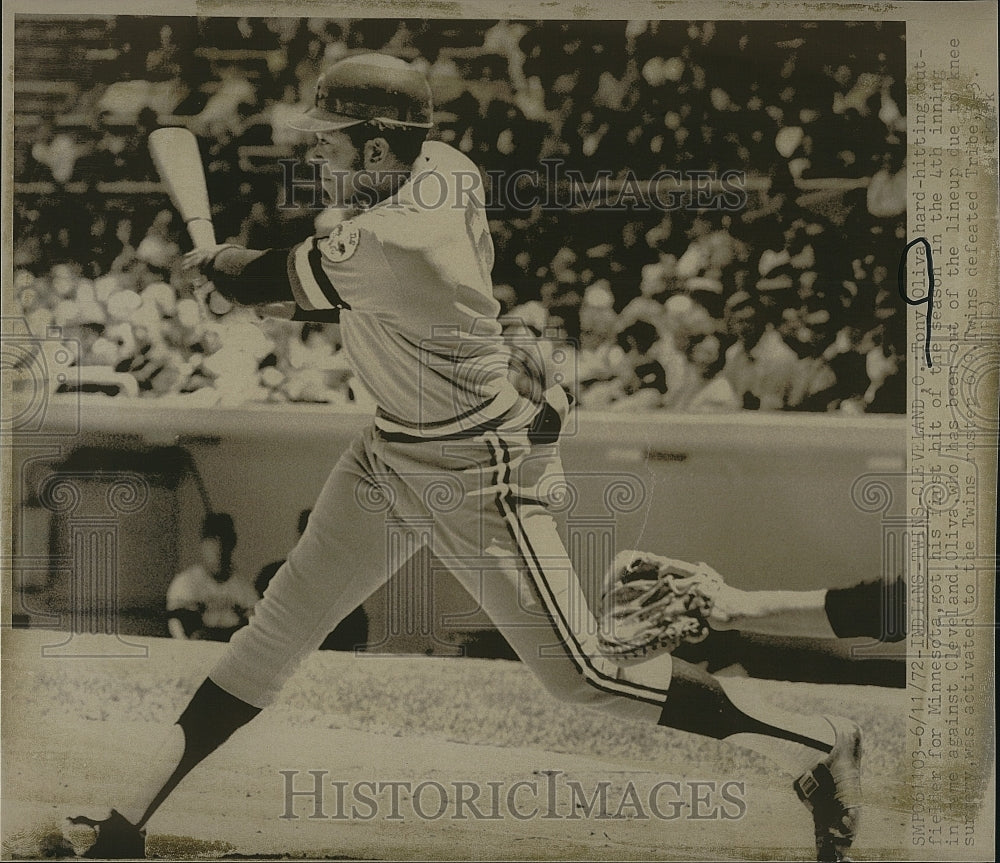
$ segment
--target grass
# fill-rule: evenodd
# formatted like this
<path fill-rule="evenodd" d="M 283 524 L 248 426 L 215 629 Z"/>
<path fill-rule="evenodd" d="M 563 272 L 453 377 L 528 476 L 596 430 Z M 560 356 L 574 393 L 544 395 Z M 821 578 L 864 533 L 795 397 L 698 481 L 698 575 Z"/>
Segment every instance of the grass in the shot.
<path fill-rule="evenodd" d="M 500 747 L 514 746 L 608 758 L 665 774 L 691 774 L 733 776 L 763 786 L 787 788 L 789 778 L 757 754 L 712 739 L 669 730 L 557 702 L 547 694 L 523 665 L 508 661 L 417 657 L 359 657 L 324 651 L 310 657 L 286 687 L 276 708 L 286 714 L 291 732 L 296 726 L 355 729 L 387 735 L 436 739 Z M 154 649 L 176 652 L 176 661 L 93 664 L 96 673 L 78 676 L 71 663 L 42 664 L 27 695 L 40 701 L 30 706 L 31 715 L 102 721 L 107 719 L 173 724 L 210 664 L 194 672 L 173 645 L 163 640 Z M 891 809 L 907 808 L 904 692 L 874 687 L 752 681 L 738 681 L 743 686 L 759 687 L 766 698 L 784 709 L 801 713 L 836 713 L 857 719 L 865 731 L 865 797 Z"/>

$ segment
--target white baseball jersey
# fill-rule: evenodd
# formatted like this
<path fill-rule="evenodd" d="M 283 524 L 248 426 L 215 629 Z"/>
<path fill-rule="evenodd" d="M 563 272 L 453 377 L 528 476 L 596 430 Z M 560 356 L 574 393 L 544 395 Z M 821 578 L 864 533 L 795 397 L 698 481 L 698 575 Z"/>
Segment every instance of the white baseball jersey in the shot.
<path fill-rule="evenodd" d="M 535 406 L 521 398 L 508 378 L 509 352 L 504 346 L 490 277 L 494 253 L 484 207 L 482 181 L 478 170 L 463 154 L 440 142 L 427 142 L 415 164 L 411 179 L 394 195 L 356 217 L 338 224 L 328 237 L 312 237 L 293 249 L 289 257 L 289 279 L 297 304 L 307 311 L 339 309 L 343 346 L 352 368 L 378 404 L 377 424 L 382 430 L 424 437 L 442 437 L 491 423 L 494 428 L 521 428 Z"/>

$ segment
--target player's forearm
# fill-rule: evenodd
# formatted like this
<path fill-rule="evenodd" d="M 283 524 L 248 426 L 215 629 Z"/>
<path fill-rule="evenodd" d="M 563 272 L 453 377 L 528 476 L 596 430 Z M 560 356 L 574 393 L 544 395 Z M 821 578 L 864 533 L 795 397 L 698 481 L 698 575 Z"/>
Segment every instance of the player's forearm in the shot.
<path fill-rule="evenodd" d="M 832 638 L 836 636 L 831 628 L 824 605 L 827 591 L 823 589 L 805 591 L 783 590 L 755 591 L 755 616 L 745 620 L 742 629 L 766 634 L 824 638 Z"/>
<path fill-rule="evenodd" d="M 257 307 L 260 312 L 266 315 L 299 321 L 334 322 L 339 321 L 339 309 L 304 310 L 297 305 L 288 274 L 288 250 L 276 249 L 262 251 L 246 249 L 231 244 L 207 252 L 192 251 L 187 257 L 195 256 L 195 260 L 187 265 L 200 268 L 218 291 L 229 300 L 240 305 Z"/>
<path fill-rule="evenodd" d="M 249 249 L 234 245 L 230 245 L 222 248 L 213 260 L 213 274 L 231 278 L 239 278 L 247 266 L 267 254 L 268 250 L 259 250 Z"/>
<path fill-rule="evenodd" d="M 836 637 L 828 620 L 824 604 L 827 591 L 822 589 L 807 591 L 777 590 L 757 590 L 745 591 L 725 584 L 716 598 L 709 620 L 710 625 L 717 629 L 738 629 L 742 631 L 769 635 L 831 638 Z"/>
<path fill-rule="evenodd" d="M 184 640 L 188 638 L 183 625 L 179 619 L 173 617 L 168 620 L 168 629 L 172 638 Z"/>
<path fill-rule="evenodd" d="M 247 249 L 236 246 L 229 246 L 222 249 L 214 258 L 209 276 L 218 291 L 231 301 L 244 305 L 260 305 L 294 300 L 288 279 L 287 268 L 288 250 L 272 249 L 263 251 Z"/>

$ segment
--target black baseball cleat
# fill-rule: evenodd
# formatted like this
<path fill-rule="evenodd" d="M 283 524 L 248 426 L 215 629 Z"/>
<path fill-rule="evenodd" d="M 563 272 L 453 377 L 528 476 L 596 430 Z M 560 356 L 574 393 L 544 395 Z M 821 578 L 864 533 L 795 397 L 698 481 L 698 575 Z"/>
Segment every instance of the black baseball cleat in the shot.
<path fill-rule="evenodd" d="M 109 817 L 103 820 L 95 820 L 82 815 L 67 819 L 73 824 L 83 824 L 94 828 L 97 834 L 96 841 L 80 857 L 91 859 L 141 860 L 145 858 L 145 847 L 146 831 L 135 826 L 113 808 Z"/>
<path fill-rule="evenodd" d="M 857 834 L 861 812 L 861 761 L 862 747 L 860 726 L 851 720 L 839 717 L 826 717 L 835 730 L 835 742 L 830 754 L 794 782 L 795 791 L 813 816 L 817 858 L 820 863 L 840 863 L 851 859 L 846 854 Z"/>

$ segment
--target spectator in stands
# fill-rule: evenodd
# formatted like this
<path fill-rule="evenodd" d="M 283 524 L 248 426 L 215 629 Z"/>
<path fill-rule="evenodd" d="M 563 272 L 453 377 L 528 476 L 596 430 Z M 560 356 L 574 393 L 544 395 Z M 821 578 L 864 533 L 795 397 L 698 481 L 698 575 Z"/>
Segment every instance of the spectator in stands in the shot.
<path fill-rule="evenodd" d="M 281 376 L 275 385 L 288 400 L 346 405 L 350 399 L 349 389 L 352 373 L 344 358 L 339 352 L 339 342 L 336 337 L 337 329 L 316 324 L 306 323 L 282 335 L 275 347 L 275 369 Z"/>
<path fill-rule="evenodd" d="M 212 381 L 217 401 L 223 404 L 239 404 L 244 402 L 265 400 L 267 396 L 266 390 L 261 386 L 259 371 L 260 363 L 272 350 L 273 346 L 253 320 L 253 313 L 247 310 L 207 324 L 202 329 L 201 346 L 203 350 L 199 371 Z"/>
<path fill-rule="evenodd" d="M 659 338 L 654 325 L 644 321 L 638 321 L 619 333 L 618 346 L 622 352 L 615 368 L 617 381 L 620 387 L 619 399 L 630 409 L 647 410 L 662 406 L 664 396 L 667 391 L 666 371 L 653 352 Z"/>
<path fill-rule="evenodd" d="M 714 334 L 697 333 L 688 336 L 681 350 L 686 362 L 679 378 L 668 381 L 668 388 L 663 406 L 673 410 L 682 410 L 692 412 L 732 412 L 740 409 L 742 404 L 729 379 L 720 373 L 726 362 L 726 357 L 720 338 Z"/>
<path fill-rule="evenodd" d="M 137 261 L 136 250 L 132 243 L 133 223 L 131 219 L 126 217 L 118 220 L 115 229 L 116 246 L 120 244 L 120 250 L 112 261 L 109 272 L 114 273 L 127 273 Z"/>
<path fill-rule="evenodd" d="M 151 271 L 160 275 L 167 275 L 179 254 L 180 250 L 171 230 L 173 215 L 170 210 L 164 209 L 157 212 L 149 229 L 136 250 L 136 257 L 145 263 Z"/>
<path fill-rule="evenodd" d="M 324 45 L 323 41 L 317 38 L 311 38 L 301 59 L 295 66 L 294 73 L 298 83 L 298 92 L 303 93 L 312 93 L 317 79 L 325 66 L 335 61 L 337 57 L 332 55 L 328 60 L 325 56 Z"/>
<path fill-rule="evenodd" d="M 251 585 L 232 571 L 232 554 L 236 544 L 236 536 L 232 519 L 227 513 L 214 512 L 206 516 L 203 523 L 199 561 L 176 575 L 168 589 L 166 598 L 167 622 L 171 637 L 181 639 L 228 641 L 235 631 L 246 624 L 259 597 Z"/>
<path fill-rule="evenodd" d="M 724 316 L 726 332 L 736 339 L 727 350 L 723 373 L 737 394 L 742 396 L 744 409 L 780 410 L 784 405 L 786 387 L 793 373 L 796 357 L 794 353 L 784 342 L 768 319 L 769 309 L 755 302 L 750 292 L 742 291 L 731 296 L 726 304 Z"/>
<path fill-rule="evenodd" d="M 870 214 L 877 218 L 887 218 L 899 216 L 906 212 L 906 191 L 907 173 L 905 165 L 889 151 L 882 159 L 882 165 L 871 179 L 867 192 L 867 207 Z"/>
<path fill-rule="evenodd" d="M 866 368 L 870 383 L 862 398 L 865 411 L 873 413 L 906 413 L 906 391 L 903 379 L 903 361 L 893 344 L 885 338 L 883 328 L 877 327 L 871 334 L 873 347 L 866 355 Z"/>
<path fill-rule="evenodd" d="M 180 77 L 182 71 L 181 60 L 181 50 L 174 39 L 174 31 L 172 26 L 165 24 L 159 29 L 159 45 L 148 52 L 146 59 L 146 71 L 152 80 L 171 80 Z"/>
<path fill-rule="evenodd" d="M 607 167 L 618 177 L 628 168 L 642 180 L 661 168 L 741 168 L 770 182 L 739 214 L 635 213 L 623 223 L 619 215 L 509 210 L 490 211 L 497 258 L 493 279 L 514 289 L 503 302 L 581 342 L 584 404 L 611 404 L 635 388 L 634 361 L 659 363 L 670 389 L 712 354 L 716 341 L 728 358 L 723 374 L 748 407 L 903 409 L 904 377 L 897 370 L 905 353 L 905 320 L 889 278 L 905 234 L 905 42 L 901 29 L 867 22 L 656 22 L 505 22 L 132 17 L 108 24 L 108 46 L 118 57 L 95 71 L 96 86 L 69 108 L 76 119 L 47 114 L 28 134 L 16 124 L 14 161 L 18 183 L 153 180 L 145 140 L 160 114 L 180 111 L 200 131 L 219 237 L 267 236 L 269 244 L 289 245 L 305 233 L 312 214 L 285 207 L 270 221 L 260 216 L 271 202 L 233 215 L 231 201 L 265 201 L 237 166 L 245 145 L 295 147 L 280 121 L 322 66 L 354 49 L 419 54 L 438 96 L 440 134 L 488 169 L 533 168 L 553 154 L 588 172 Z M 239 368 L 239 398 L 347 401 L 351 383 L 341 378 L 335 330 L 288 329 L 259 360 L 252 350 L 239 359 L 225 333 L 232 311 L 213 297 L 206 319 L 173 274 L 178 225 L 147 224 L 127 191 L 105 211 L 69 209 L 60 194 L 49 198 L 15 194 L 15 260 L 39 277 L 33 325 L 47 318 L 81 340 L 80 362 L 111 362 L 136 377 L 144 394 L 195 394 L 213 404 Z M 77 276 L 116 275 L 114 299 L 97 286 L 67 293 L 65 271 L 46 273 L 53 264 L 69 264 Z M 637 322 L 654 326 L 658 340 L 643 359 L 613 342 Z M 168 285 L 174 303 L 145 302 L 150 284 Z M 802 178 L 842 181 L 816 191 L 801 189 Z M 835 368 L 844 381 L 826 402 Z M 856 259 L 845 272 L 844 248 Z M 287 57 L 306 57 L 294 70 Z"/>
<path fill-rule="evenodd" d="M 655 326 L 661 338 L 666 334 L 666 310 L 664 304 L 667 297 L 669 282 L 666 268 L 660 262 L 642 266 L 639 288 L 639 296 L 631 300 L 622 310 L 619 316 L 619 324 L 623 329 L 638 321 L 644 321 Z"/>
<path fill-rule="evenodd" d="M 31 154 L 34 160 L 48 169 L 54 182 L 63 184 L 71 181 L 77 161 L 86 153 L 86 148 L 78 145 L 72 134 L 65 132 L 53 133 L 51 126 L 45 125 L 39 129 L 36 140 L 31 149 Z"/>
<path fill-rule="evenodd" d="M 97 102 L 97 109 L 104 118 L 120 124 L 133 123 L 144 109 L 150 109 L 158 115 L 171 114 L 188 94 L 188 88 L 180 78 L 154 81 L 141 79 L 129 80 L 118 80 L 109 85 Z"/>
<path fill-rule="evenodd" d="M 577 355 L 578 378 L 581 385 L 587 386 L 598 381 L 610 379 L 611 374 L 611 357 L 617 329 L 620 325 L 620 318 L 614 312 L 614 297 L 610 282 L 601 278 L 586 288 L 580 314 L 580 338 Z"/>
<path fill-rule="evenodd" d="M 192 128 L 217 139 L 225 134 L 237 134 L 242 127 L 244 111 L 256 105 L 256 91 L 253 85 L 238 68 L 225 69 L 221 74 L 221 82 L 200 113 L 191 118 Z"/>
<path fill-rule="evenodd" d="M 288 123 L 289 119 L 302 113 L 303 109 L 299 95 L 299 91 L 295 81 L 286 81 L 283 88 L 281 97 L 267 106 L 263 113 L 263 118 L 271 128 L 271 142 L 275 147 L 289 148 L 302 144 L 306 139 L 304 134 L 292 128 Z"/>

